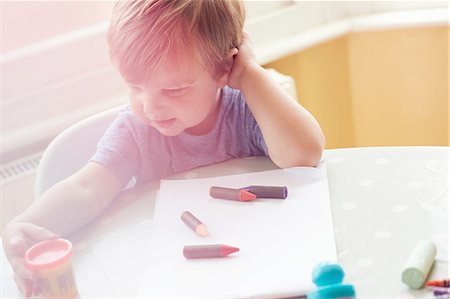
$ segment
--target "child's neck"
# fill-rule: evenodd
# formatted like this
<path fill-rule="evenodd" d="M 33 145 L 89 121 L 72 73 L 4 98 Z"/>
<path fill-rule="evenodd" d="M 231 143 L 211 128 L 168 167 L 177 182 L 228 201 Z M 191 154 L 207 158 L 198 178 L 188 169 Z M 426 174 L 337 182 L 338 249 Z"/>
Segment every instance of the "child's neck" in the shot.
<path fill-rule="evenodd" d="M 220 109 L 222 96 L 222 89 L 219 89 L 216 95 L 215 104 L 206 118 L 199 124 L 193 127 L 186 129 L 185 132 L 191 135 L 202 136 L 200 135 L 205 135 L 212 131 L 214 128 L 216 124 L 218 117 Z"/>

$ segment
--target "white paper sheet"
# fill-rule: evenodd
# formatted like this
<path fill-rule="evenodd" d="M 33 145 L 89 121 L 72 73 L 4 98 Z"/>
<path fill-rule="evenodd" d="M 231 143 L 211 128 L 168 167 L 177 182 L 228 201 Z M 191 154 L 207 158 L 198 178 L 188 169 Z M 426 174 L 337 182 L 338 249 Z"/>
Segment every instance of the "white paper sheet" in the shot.
<path fill-rule="evenodd" d="M 151 264 L 145 265 L 147 269 L 138 294 L 147 298 L 223 298 L 276 297 L 301 295 L 314 288 L 311 278 L 311 270 L 318 263 L 324 261 L 337 261 L 333 226 L 325 165 L 315 168 L 299 168 L 283 169 L 238 175 L 189 180 L 165 180 L 161 182 L 160 192 L 155 209 L 152 237 Z M 251 185 L 288 186 L 288 199 L 260 199 L 249 202 L 241 202 L 211 198 L 208 191 L 212 185 L 235 188 Z M 239 247 L 240 251 L 225 258 L 187 260 L 183 257 L 182 250 L 184 245 L 211 244 L 218 243 Z M 186 210 L 190 211 L 208 227 L 210 237 L 199 237 L 180 220 L 180 214 Z"/>

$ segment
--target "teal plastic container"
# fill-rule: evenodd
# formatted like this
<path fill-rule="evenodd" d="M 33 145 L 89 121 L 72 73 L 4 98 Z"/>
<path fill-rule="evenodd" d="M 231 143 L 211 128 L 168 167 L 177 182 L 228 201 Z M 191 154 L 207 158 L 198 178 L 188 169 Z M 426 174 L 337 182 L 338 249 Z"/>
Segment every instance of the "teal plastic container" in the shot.
<path fill-rule="evenodd" d="M 314 283 L 317 287 L 317 289 L 308 293 L 307 296 L 308 299 L 342 299 L 346 298 L 351 299 L 357 298 L 355 296 L 355 291 L 353 285 L 347 284 L 342 284 L 345 274 L 342 268 L 339 264 L 325 262 L 327 263 L 321 263 L 315 266 L 312 272 L 312 279 Z"/>

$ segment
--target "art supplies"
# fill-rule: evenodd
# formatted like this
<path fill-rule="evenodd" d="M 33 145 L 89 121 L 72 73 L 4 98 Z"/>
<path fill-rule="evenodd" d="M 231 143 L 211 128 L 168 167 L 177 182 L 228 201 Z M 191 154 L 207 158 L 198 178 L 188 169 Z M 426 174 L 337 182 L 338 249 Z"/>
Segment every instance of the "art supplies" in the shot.
<path fill-rule="evenodd" d="M 203 237 L 205 237 L 209 234 L 206 226 L 198 219 L 191 213 L 188 211 L 186 211 L 182 213 L 180 217 L 183 222 L 190 228 L 199 235 Z"/>
<path fill-rule="evenodd" d="M 229 188 L 214 186 L 209 189 L 209 193 L 211 197 L 217 198 L 224 199 L 239 201 L 250 201 L 256 199 L 256 195 L 247 191 L 238 189 Z"/>
<path fill-rule="evenodd" d="M 406 264 L 402 273 L 402 282 L 414 289 L 421 288 L 424 284 L 435 258 L 436 252 L 436 246 L 431 242 L 427 240 L 421 240 L 415 247 L 406 263 Z"/>
<path fill-rule="evenodd" d="M 288 169 L 280 169 L 236 175 L 205 178 L 200 179 L 162 180 L 154 215 L 152 232 L 150 241 L 152 245 L 148 253 L 145 273 L 141 278 L 138 296 L 149 298 L 209 298 L 217 296 L 217 290 L 220 290 L 220 296 L 228 298 L 255 297 L 284 297 L 304 295 L 315 286 L 310 279 L 310 271 L 319 262 L 324 260 L 337 261 L 326 171 L 322 163 L 318 168 L 304 167 Z M 289 191 L 289 200 L 254 200 L 246 202 L 231 200 L 217 200 L 209 197 L 210 186 L 225 186 L 238 190 L 243 186 L 252 186 L 256 181 L 258 186 L 285 186 Z M 224 258 L 185 258 L 182 253 L 186 245 L 204 246 L 213 244 L 228 244 L 240 248 L 239 252 Z M 210 234 L 207 239 L 199 238 L 196 234 L 186 233 L 186 227 L 178 220 L 184 211 L 195 212 L 208 227 Z M 194 279 L 202 282 L 202 287 L 189 282 Z"/>
<path fill-rule="evenodd" d="M 426 284 L 426 286 L 430 286 L 443 287 L 450 288 L 450 277 L 449 279 L 435 280 L 428 281 Z"/>
<path fill-rule="evenodd" d="M 312 280 L 317 287 L 317 289 L 309 292 L 307 295 L 307 299 L 353 299 L 356 297 L 355 292 L 353 285 L 347 284 L 342 284 L 344 276 L 344 272 L 342 268 L 339 264 L 326 262 L 324 263 L 320 263 L 313 268 L 312 275 Z"/>
<path fill-rule="evenodd" d="M 435 296 L 442 295 L 446 295 L 450 296 L 450 289 L 447 288 L 443 290 L 434 289 L 433 292 L 433 293 Z"/>
<path fill-rule="evenodd" d="M 286 186 L 265 186 L 251 185 L 253 186 L 248 186 L 240 189 L 249 192 L 256 195 L 257 198 L 267 198 L 282 199 L 286 199 L 288 194 L 288 190 Z"/>
<path fill-rule="evenodd" d="M 45 299 L 56 298 L 65 298 L 67 299 L 78 298 L 78 294 L 72 266 L 72 245 L 70 241 L 63 239 L 53 239 L 38 243 L 28 249 L 25 255 L 25 262 L 28 268 L 36 272 L 42 289 L 41 298 Z"/>
<path fill-rule="evenodd" d="M 250 201 L 259 198 L 287 199 L 288 190 L 286 186 L 276 186 L 250 185 L 250 186 L 239 188 L 230 188 L 226 187 L 212 186 L 209 191 L 210 196 L 216 198 L 233 200 L 242 201 Z"/>
<path fill-rule="evenodd" d="M 445 280 L 435 280 L 427 282 L 427 288 L 431 290 L 436 299 L 445 299 L 450 298 L 450 287 L 447 279 L 443 279 Z M 442 286 L 437 286 L 437 285 L 441 285 Z"/>
<path fill-rule="evenodd" d="M 239 251 L 239 248 L 221 244 L 214 244 L 210 245 L 198 245 L 184 246 L 183 253 L 184 257 L 189 258 L 206 258 L 225 257 L 235 252 Z"/>

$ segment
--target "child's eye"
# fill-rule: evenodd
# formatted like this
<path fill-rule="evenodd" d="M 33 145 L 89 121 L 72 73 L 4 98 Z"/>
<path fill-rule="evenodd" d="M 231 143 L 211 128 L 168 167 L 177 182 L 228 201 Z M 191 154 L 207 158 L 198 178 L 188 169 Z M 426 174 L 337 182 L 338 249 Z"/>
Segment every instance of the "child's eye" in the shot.
<path fill-rule="evenodd" d="M 178 96 L 179 96 L 185 93 L 187 89 L 186 87 L 182 88 L 170 89 L 165 89 L 164 92 L 166 95 L 175 97 Z"/>

